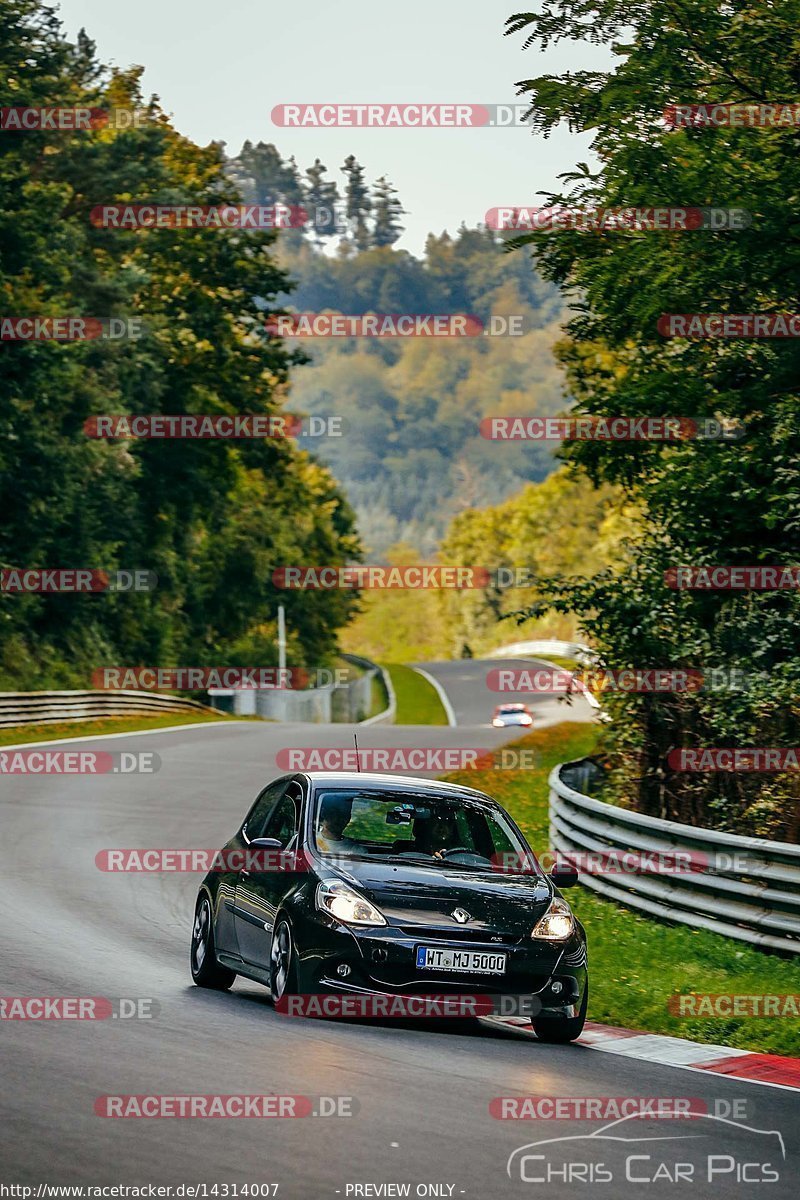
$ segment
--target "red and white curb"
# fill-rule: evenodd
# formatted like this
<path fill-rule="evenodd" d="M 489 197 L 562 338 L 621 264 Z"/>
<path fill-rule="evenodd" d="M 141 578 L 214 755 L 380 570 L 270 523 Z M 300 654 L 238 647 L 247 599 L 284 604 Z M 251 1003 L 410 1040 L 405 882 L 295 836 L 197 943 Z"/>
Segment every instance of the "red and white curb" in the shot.
<path fill-rule="evenodd" d="M 587 1022 L 583 1033 L 576 1043 L 588 1048 L 683 1069 L 696 1070 L 724 1075 L 732 1079 L 792 1090 L 800 1090 L 800 1058 L 758 1053 L 719 1045 L 700 1043 L 671 1036 L 652 1034 Z M 499 1018 L 504 1025 L 530 1029 L 530 1024 L 524 1017 Z"/>

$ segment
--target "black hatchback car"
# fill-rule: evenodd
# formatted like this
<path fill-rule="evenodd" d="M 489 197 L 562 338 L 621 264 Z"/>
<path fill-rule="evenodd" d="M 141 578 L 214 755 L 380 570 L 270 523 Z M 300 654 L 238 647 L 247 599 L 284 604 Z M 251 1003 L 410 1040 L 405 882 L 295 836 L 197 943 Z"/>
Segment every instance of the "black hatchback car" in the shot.
<path fill-rule="evenodd" d="M 199 888 L 191 944 L 191 971 L 197 985 L 226 990 L 238 974 L 266 985 L 277 1002 L 288 996 L 326 993 L 407 996 L 460 993 L 532 997 L 533 1025 L 539 1039 L 555 1043 L 578 1038 L 584 1024 L 589 993 L 585 933 L 558 890 L 577 881 L 576 871 L 563 865 L 545 875 L 515 823 L 491 797 L 471 789 L 428 780 L 372 774 L 319 772 L 288 775 L 267 785 Z"/>

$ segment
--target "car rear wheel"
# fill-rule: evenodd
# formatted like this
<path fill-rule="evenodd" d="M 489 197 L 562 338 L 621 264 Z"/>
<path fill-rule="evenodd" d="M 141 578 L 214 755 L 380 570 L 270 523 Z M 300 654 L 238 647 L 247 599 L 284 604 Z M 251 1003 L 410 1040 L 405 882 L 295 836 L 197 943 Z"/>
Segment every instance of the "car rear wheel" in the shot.
<path fill-rule="evenodd" d="M 532 1019 L 533 1028 L 539 1041 L 552 1044 L 566 1044 L 578 1038 L 582 1032 L 585 1024 L 588 1002 L 588 981 L 587 981 L 578 1015 L 574 1018 L 544 1017 Z"/>
<path fill-rule="evenodd" d="M 286 917 L 280 917 L 274 928 L 270 954 L 270 989 L 274 1003 L 279 1001 L 282 997 L 295 994 L 297 990 L 297 980 L 293 937 L 290 925 Z"/>
<path fill-rule="evenodd" d="M 190 961 L 192 977 L 197 986 L 225 991 L 231 987 L 236 977 L 236 973 L 220 965 L 217 961 L 215 951 L 212 914 L 208 897 L 204 893 L 198 900 L 195 913 L 195 919 L 192 934 Z"/>

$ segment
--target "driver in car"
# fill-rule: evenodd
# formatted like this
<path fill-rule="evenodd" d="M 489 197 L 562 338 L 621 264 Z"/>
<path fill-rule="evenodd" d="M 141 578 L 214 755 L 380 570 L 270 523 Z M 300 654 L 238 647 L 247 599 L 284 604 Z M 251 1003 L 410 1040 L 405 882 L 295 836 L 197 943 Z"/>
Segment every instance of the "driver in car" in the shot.
<path fill-rule="evenodd" d="M 353 800 L 346 797 L 328 796 L 323 799 L 320 808 L 316 833 L 317 848 L 323 853 L 332 855 L 349 852 L 357 843 L 352 839 L 342 836 L 351 819 Z"/>
<path fill-rule="evenodd" d="M 459 837 L 457 825 L 452 813 L 442 810 L 433 813 L 430 819 L 425 825 L 423 838 L 419 840 L 425 852 L 436 858 L 441 858 L 444 852 L 457 846 Z"/>

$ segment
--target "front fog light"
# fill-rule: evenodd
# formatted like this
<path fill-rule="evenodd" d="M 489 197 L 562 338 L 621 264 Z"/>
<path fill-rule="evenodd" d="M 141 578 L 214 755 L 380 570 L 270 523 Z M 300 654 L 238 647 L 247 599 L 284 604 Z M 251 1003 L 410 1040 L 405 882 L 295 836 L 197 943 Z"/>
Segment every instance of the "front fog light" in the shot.
<path fill-rule="evenodd" d="M 339 880 L 322 881 L 318 886 L 316 896 L 316 907 L 344 923 L 363 926 L 383 926 L 387 924 L 385 918 L 373 904 L 344 882 Z"/>
<path fill-rule="evenodd" d="M 553 941 L 559 941 L 564 940 L 570 936 L 574 929 L 574 922 L 571 911 L 566 902 L 559 898 L 555 898 L 551 903 L 547 911 L 534 928 L 531 936 L 535 938 Z"/>

